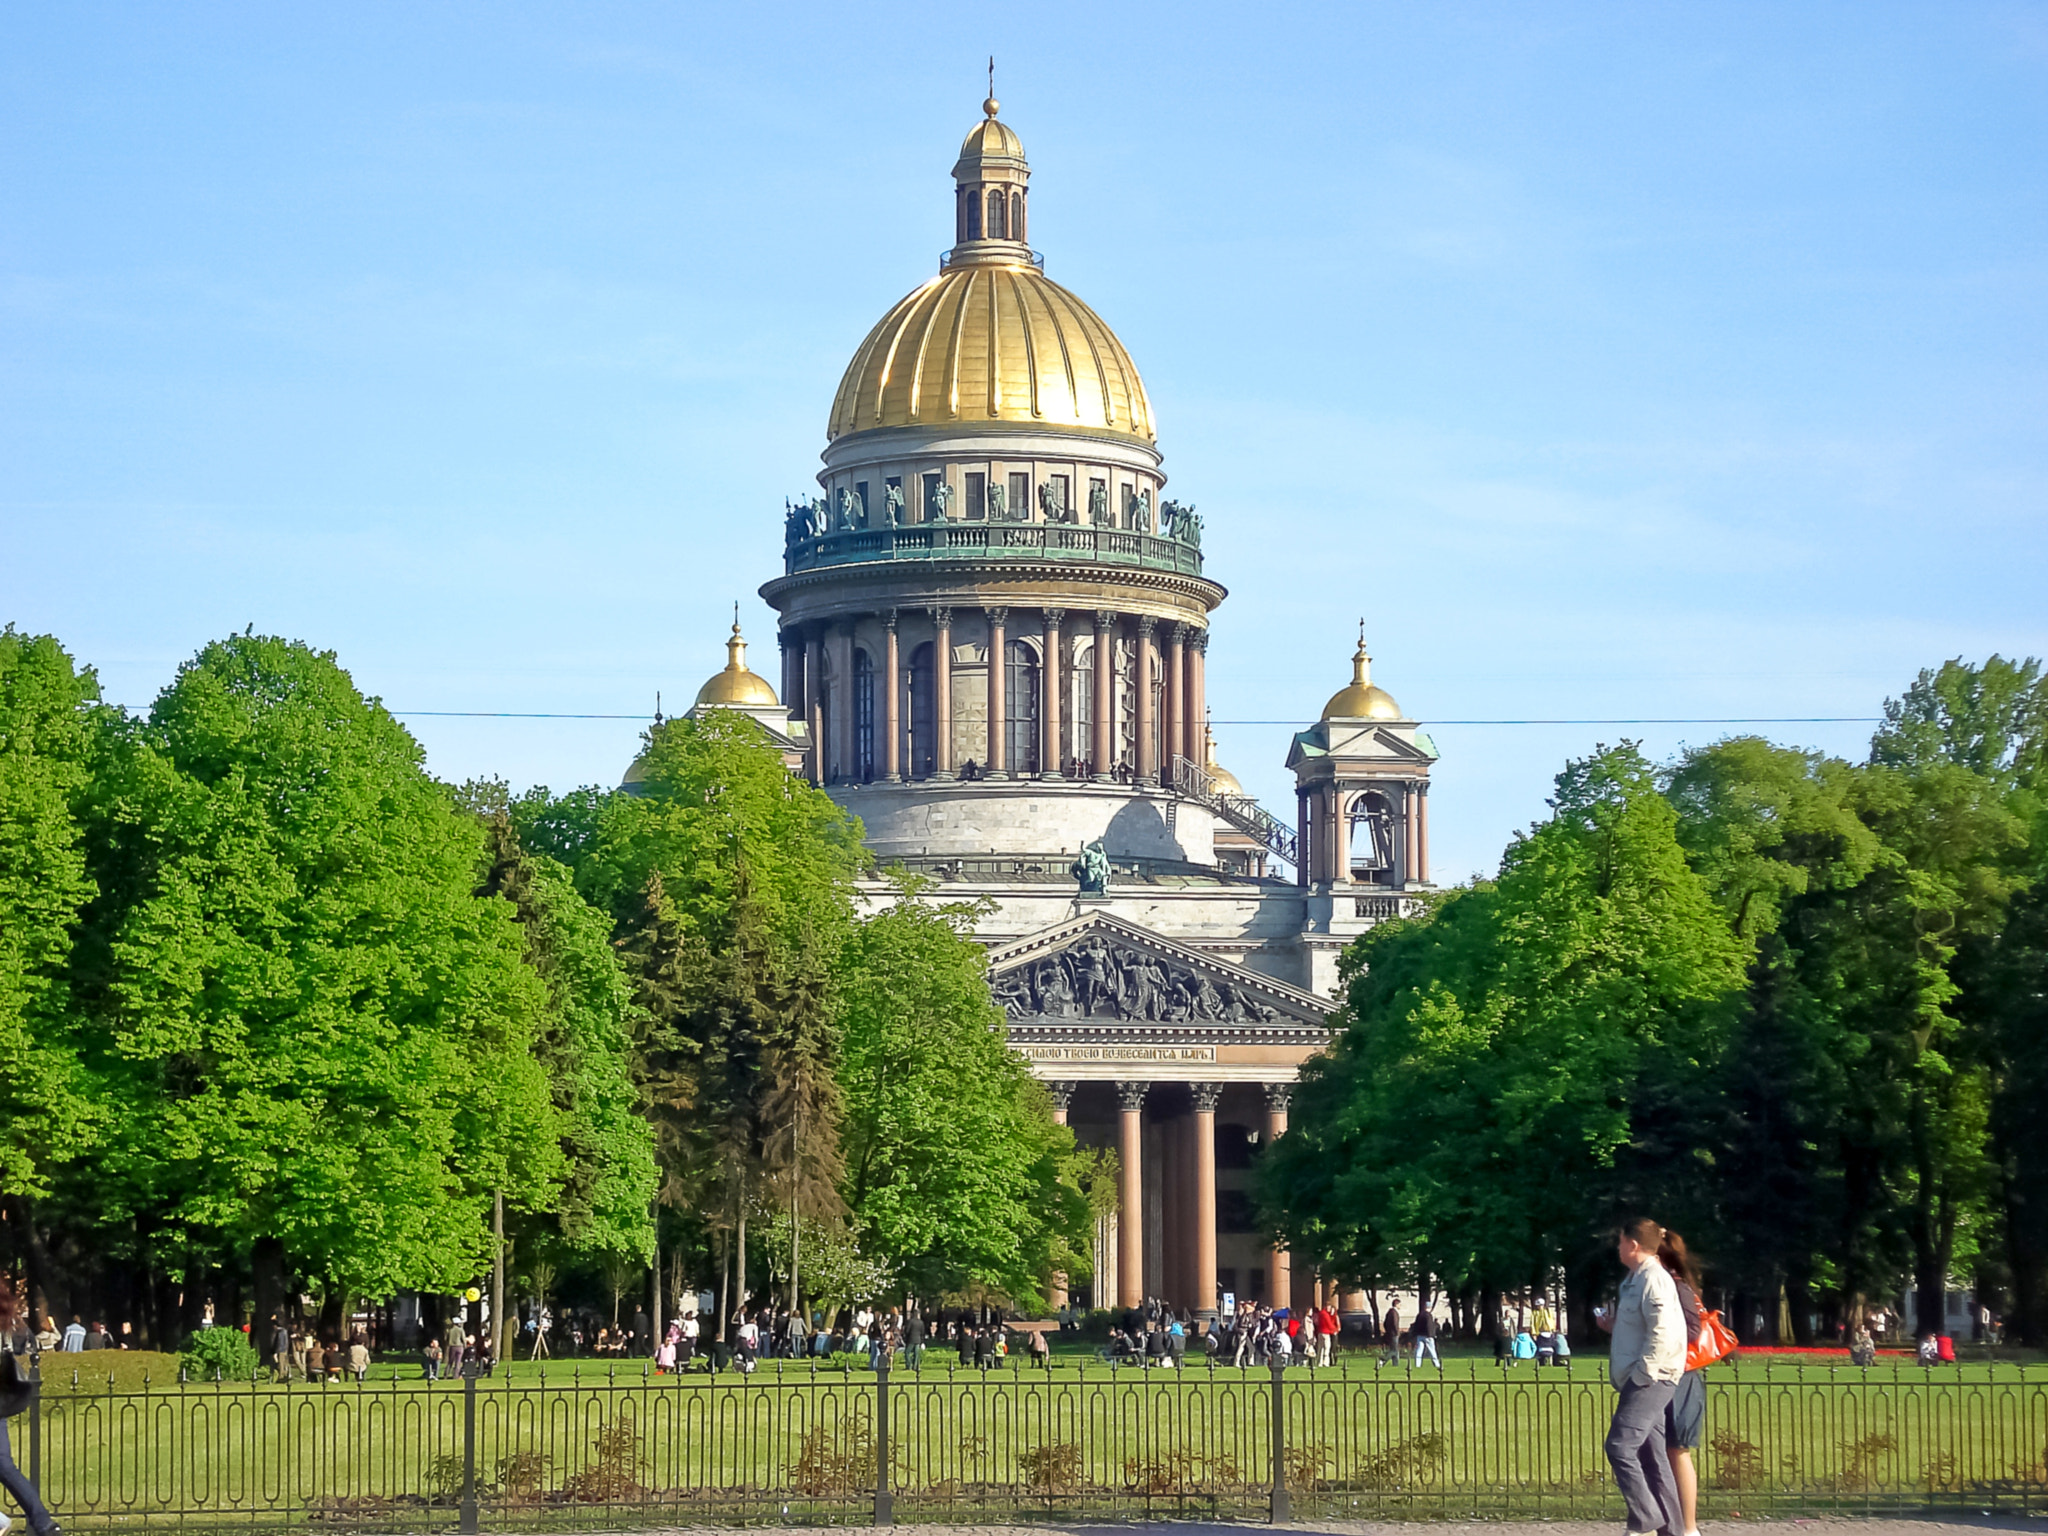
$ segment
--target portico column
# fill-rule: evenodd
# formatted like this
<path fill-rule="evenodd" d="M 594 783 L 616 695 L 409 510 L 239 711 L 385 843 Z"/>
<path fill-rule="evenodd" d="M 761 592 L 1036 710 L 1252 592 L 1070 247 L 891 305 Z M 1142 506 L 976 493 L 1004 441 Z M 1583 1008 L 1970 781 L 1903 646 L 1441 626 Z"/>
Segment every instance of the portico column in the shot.
<path fill-rule="evenodd" d="M 778 643 L 781 655 L 782 675 L 781 703 L 797 718 L 804 718 L 805 702 L 803 696 L 801 643 L 788 628 L 778 630 Z"/>
<path fill-rule="evenodd" d="M 1093 778 L 1099 781 L 1112 778 L 1114 765 L 1111 759 L 1113 734 L 1112 719 L 1115 676 L 1114 637 L 1115 613 L 1107 609 L 1094 612 L 1094 716 L 1090 755 L 1092 759 Z"/>
<path fill-rule="evenodd" d="M 883 620 L 885 633 L 882 687 L 883 694 L 884 776 L 887 781 L 898 782 L 901 778 L 901 682 L 897 609 L 884 611 Z"/>
<path fill-rule="evenodd" d="M 1164 681 L 1162 735 L 1164 746 L 1162 768 L 1164 782 L 1170 787 L 1177 782 L 1176 761 L 1188 755 L 1184 691 L 1184 661 L 1187 626 L 1181 622 L 1168 626 L 1164 659 L 1165 674 Z M 1193 756 L 1197 767 L 1201 767 L 1199 743 Z"/>
<path fill-rule="evenodd" d="M 815 784 L 824 785 L 827 775 L 827 746 L 824 735 L 823 645 L 821 632 L 814 632 L 805 644 L 805 689 L 806 721 L 811 743 L 812 779 Z"/>
<path fill-rule="evenodd" d="M 1292 1085 L 1285 1083 L 1267 1083 L 1265 1089 L 1267 1108 L 1267 1146 L 1271 1146 L 1288 1129 L 1288 1110 L 1291 1099 Z M 1286 1250 L 1277 1246 L 1269 1251 L 1268 1271 L 1274 1306 L 1291 1306 L 1291 1258 Z"/>
<path fill-rule="evenodd" d="M 1053 1081 L 1046 1084 L 1052 1107 L 1054 1123 L 1067 1125 L 1071 1100 L 1077 1084 L 1070 1081 Z M 1055 1310 L 1067 1305 L 1069 1296 L 1066 1271 L 1053 1272 L 1049 1286 L 1049 1304 Z"/>
<path fill-rule="evenodd" d="M 1215 1117 L 1223 1085 L 1214 1081 L 1190 1084 L 1193 1101 L 1194 1172 L 1193 1211 L 1195 1307 L 1200 1310 L 1213 1309 L 1217 1304 L 1217 1252 L 1215 1156 Z"/>
<path fill-rule="evenodd" d="M 1121 1111 L 1120 1140 L 1120 1204 L 1118 1228 L 1118 1305 L 1126 1309 L 1143 1305 L 1145 1296 L 1142 1144 L 1142 1116 L 1149 1085 L 1143 1082 L 1118 1082 L 1117 1087 Z"/>
<path fill-rule="evenodd" d="M 1204 730 L 1207 720 L 1205 661 L 1209 635 L 1205 628 L 1196 628 L 1188 638 L 1185 661 L 1187 676 L 1185 688 L 1187 721 L 1185 735 L 1187 755 L 1200 763 Z"/>
<path fill-rule="evenodd" d="M 1141 783 L 1158 783 L 1158 765 L 1153 736 L 1154 719 L 1152 649 L 1157 625 L 1153 616 L 1141 616 L 1137 622 L 1136 671 L 1136 776 Z"/>
<path fill-rule="evenodd" d="M 1418 881 L 1427 885 L 1429 878 L 1428 809 L 1428 782 L 1424 781 L 1417 786 Z"/>
<path fill-rule="evenodd" d="M 1311 866 L 1313 845 L 1312 840 L 1312 818 L 1310 810 L 1310 792 L 1304 789 L 1297 789 L 1297 886 L 1306 889 L 1312 884 Z"/>
<path fill-rule="evenodd" d="M 931 610 L 935 628 L 934 651 L 934 778 L 949 779 L 954 777 L 953 743 L 951 607 L 936 607 Z"/>
<path fill-rule="evenodd" d="M 1063 676 L 1062 665 L 1062 631 L 1064 609 L 1048 608 L 1043 611 L 1045 651 L 1041 673 L 1041 719 L 1043 734 L 1041 753 L 1041 777 L 1058 779 L 1063 777 L 1064 748 L 1062 726 Z"/>
<path fill-rule="evenodd" d="M 832 708 L 834 747 L 837 771 L 848 782 L 857 781 L 854 746 L 855 724 L 854 677 L 854 621 L 848 618 L 834 635 L 837 694 Z"/>
<path fill-rule="evenodd" d="M 1331 803 L 1331 881 L 1333 885 L 1350 884 L 1348 833 L 1345 814 L 1345 791 L 1333 782 L 1330 787 Z"/>
<path fill-rule="evenodd" d="M 1418 828 L 1418 803 L 1420 797 L 1413 783 L 1404 786 L 1404 823 L 1403 854 L 1401 876 L 1403 885 L 1417 882 L 1420 878 L 1417 872 L 1419 847 Z"/>
<path fill-rule="evenodd" d="M 988 656 L 987 762 L 990 778 L 1007 778 L 1010 767 L 1006 725 L 1008 712 L 1006 652 L 1006 607 L 985 608 L 989 631 Z"/>

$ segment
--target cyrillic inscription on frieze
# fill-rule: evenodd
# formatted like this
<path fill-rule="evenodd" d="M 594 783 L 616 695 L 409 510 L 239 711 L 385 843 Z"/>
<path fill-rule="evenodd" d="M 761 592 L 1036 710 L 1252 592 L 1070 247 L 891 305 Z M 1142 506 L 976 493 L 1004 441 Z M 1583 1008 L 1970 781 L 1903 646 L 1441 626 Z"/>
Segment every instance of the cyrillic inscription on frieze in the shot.
<path fill-rule="evenodd" d="M 1029 1061 L 1054 1063 L 1117 1062 L 1215 1062 L 1217 1048 L 1210 1046 L 1095 1045 L 1046 1045 L 1026 1044 L 1014 1047 Z"/>

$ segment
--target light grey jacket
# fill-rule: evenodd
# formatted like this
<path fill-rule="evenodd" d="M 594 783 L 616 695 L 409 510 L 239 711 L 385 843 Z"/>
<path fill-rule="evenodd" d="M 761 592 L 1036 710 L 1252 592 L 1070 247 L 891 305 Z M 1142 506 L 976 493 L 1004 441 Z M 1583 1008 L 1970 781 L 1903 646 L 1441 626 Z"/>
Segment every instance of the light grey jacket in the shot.
<path fill-rule="evenodd" d="M 1611 1379 L 1617 1387 L 1628 1383 L 1677 1382 L 1684 1372 L 1687 1342 L 1686 1322 L 1674 1279 L 1659 1261 L 1651 1257 L 1625 1279 L 1620 1291 L 1611 1346 Z"/>

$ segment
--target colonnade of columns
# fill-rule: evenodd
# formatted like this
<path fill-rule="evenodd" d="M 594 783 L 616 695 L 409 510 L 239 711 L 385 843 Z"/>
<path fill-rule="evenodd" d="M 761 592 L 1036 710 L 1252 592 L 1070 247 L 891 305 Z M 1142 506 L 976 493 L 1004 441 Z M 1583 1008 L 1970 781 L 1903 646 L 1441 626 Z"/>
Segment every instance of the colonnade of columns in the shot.
<path fill-rule="evenodd" d="M 1206 1310 L 1218 1303 L 1218 1191 L 1216 1173 L 1216 1116 L 1225 1085 L 1219 1082 L 1187 1082 L 1192 1113 L 1179 1121 L 1180 1157 L 1171 1160 L 1161 1184 L 1163 1226 L 1176 1230 L 1183 1238 L 1160 1253 L 1156 1272 L 1148 1272 L 1146 1257 L 1146 1199 L 1145 1108 L 1156 1081 L 1120 1081 L 1115 1084 L 1118 1105 L 1119 1207 L 1116 1225 L 1116 1290 L 1113 1298 L 1097 1290 L 1096 1305 L 1141 1306 L 1149 1295 L 1179 1298 Z M 1292 1084 L 1266 1082 L 1264 1135 L 1267 1146 L 1287 1131 Z M 1287 1305 L 1292 1293 L 1291 1263 L 1286 1249 L 1264 1249 L 1268 1296 L 1280 1305 Z M 1065 1125 L 1075 1083 L 1049 1083 L 1056 1121 Z M 1054 1306 L 1066 1301 L 1065 1276 L 1057 1276 L 1053 1289 Z"/>
<path fill-rule="evenodd" d="M 1354 824 L 1366 815 L 1365 804 L 1371 796 L 1391 810 L 1387 828 L 1392 838 L 1391 860 L 1385 869 L 1387 883 L 1402 886 L 1428 882 L 1428 780 L 1327 780 L 1303 786 L 1298 793 L 1298 840 L 1304 855 L 1296 874 L 1300 886 L 1354 884 L 1352 863 Z"/>
<path fill-rule="evenodd" d="M 890 609 L 786 626 L 781 632 L 783 702 L 811 731 L 810 777 L 818 783 L 958 777 L 970 757 L 981 777 L 1064 779 L 1078 763 L 1088 779 L 1173 784 L 1177 760 L 1203 761 L 1207 633 L 1203 626 L 1104 609 L 1072 614 L 1064 608 L 960 607 L 940 605 L 921 610 Z M 954 649 L 964 639 L 987 648 L 986 734 L 981 757 L 958 751 Z M 1076 735 L 1067 718 L 1082 639 L 1090 650 L 1087 735 Z M 1035 698 L 1012 699 L 1008 645 L 1014 640 L 1027 645 L 1036 675 Z M 927 641 L 931 646 L 928 704 L 913 691 L 913 660 Z M 1013 749 L 1011 722 L 1036 718 L 1036 733 L 1028 738 L 1035 753 Z M 864 710 L 874 732 L 871 756 L 857 749 Z M 929 730 L 929 760 L 915 761 L 914 746 Z M 1118 644 L 1128 642 L 1132 659 L 1119 669 Z M 856 693 L 864 674 L 873 692 L 863 700 Z M 1122 702 L 1126 680 L 1135 699 L 1128 709 Z"/>

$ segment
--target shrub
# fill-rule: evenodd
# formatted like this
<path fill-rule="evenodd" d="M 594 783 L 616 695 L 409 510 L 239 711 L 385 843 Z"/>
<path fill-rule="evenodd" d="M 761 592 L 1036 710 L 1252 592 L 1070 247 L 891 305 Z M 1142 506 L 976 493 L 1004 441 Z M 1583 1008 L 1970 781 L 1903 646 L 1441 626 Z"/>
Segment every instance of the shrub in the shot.
<path fill-rule="evenodd" d="M 1026 1452 L 1020 1458 L 1020 1466 L 1028 1489 L 1035 1495 L 1069 1491 L 1079 1487 L 1082 1471 L 1082 1455 L 1079 1445 L 1069 1442 L 1051 1442 Z"/>
<path fill-rule="evenodd" d="M 237 1328 L 215 1327 L 196 1331 L 190 1335 L 179 1357 L 180 1366 L 189 1380 L 200 1381 L 250 1381 L 260 1370 L 260 1361 L 247 1336 Z"/>

